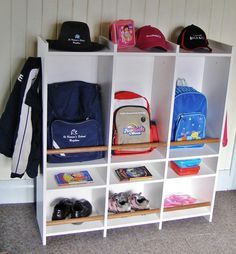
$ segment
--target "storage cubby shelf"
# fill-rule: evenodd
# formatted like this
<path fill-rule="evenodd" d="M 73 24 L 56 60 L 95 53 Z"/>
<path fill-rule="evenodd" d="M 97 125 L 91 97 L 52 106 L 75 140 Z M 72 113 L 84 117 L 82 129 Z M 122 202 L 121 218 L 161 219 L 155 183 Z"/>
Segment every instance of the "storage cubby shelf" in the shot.
<path fill-rule="evenodd" d="M 107 39 L 101 36 L 98 41 L 106 46 L 104 50 L 95 52 L 67 52 L 50 50 L 46 41 L 38 37 L 38 56 L 42 58 L 43 138 L 43 168 L 37 179 L 37 220 L 44 245 L 48 236 L 85 232 L 101 230 L 106 237 L 108 229 L 154 223 L 159 223 L 159 230 L 165 221 L 182 219 L 200 216 L 204 216 L 210 221 L 212 220 L 215 195 L 215 188 L 218 171 L 218 159 L 221 152 L 225 114 L 225 104 L 232 57 L 233 47 L 213 40 L 208 40 L 213 53 L 206 53 L 188 52 L 171 42 L 167 42 L 169 48 L 168 52 L 152 51 L 144 51 L 137 48 L 122 50 L 117 50 L 117 46 Z M 99 84 L 101 89 L 102 105 L 102 113 L 104 145 L 60 150 L 49 150 L 47 135 L 48 87 L 52 83 L 77 80 Z M 143 96 L 149 101 L 151 112 L 151 119 L 157 123 L 159 142 L 154 143 L 113 145 L 112 141 L 113 131 L 113 111 L 115 107 L 114 94 L 119 91 L 129 91 L 137 93 Z M 207 100 L 206 138 L 202 140 L 171 142 L 172 120 L 173 118 L 176 80 L 184 77 L 189 85 L 206 96 Z M 140 193 L 150 201 L 150 210 L 129 213 L 113 214 L 108 214 L 108 205 L 109 195 L 122 192 Z M 67 219 L 63 221 L 51 221 L 55 201 L 62 198 L 77 199 L 86 199 L 92 204 L 93 212 L 90 217 L 75 219 Z M 105 157 L 98 160 L 73 163 L 47 163 L 48 154 L 73 153 L 86 151 L 104 151 Z M 91 184 L 78 185 L 59 187 L 55 180 L 55 174 L 62 173 L 73 173 L 81 170 L 88 170 L 94 180 Z M 146 166 L 153 177 L 139 181 L 120 182 L 115 173 L 115 169 Z M 178 176 L 170 167 L 170 161 L 175 160 L 193 159 L 201 158 L 200 169 L 198 175 Z M 198 203 L 174 208 L 164 208 L 164 199 L 176 193 L 187 194 L 197 199 Z M 153 147 L 151 152 L 142 154 L 117 156 L 113 154 L 113 150 L 141 148 Z M 173 148 L 173 146 L 197 144 L 205 144 L 199 148 Z"/>
<path fill-rule="evenodd" d="M 92 216 L 80 218 L 75 218 L 63 220 L 47 221 L 47 226 L 54 226 L 67 224 L 80 223 L 84 223 L 94 221 L 101 221 L 105 218 L 104 217 L 103 215 L 98 215 Z M 108 214 L 108 218 L 109 220 L 127 218 L 139 216 L 144 216 L 152 214 L 159 214 L 161 209 L 157 208 L 156 209 L 152 209 L 139 211 L 120 213 L 114 214 Z M 201 208 L 208 207 L 212 204 L 209 202 L 200 202 L 202 203 L 198 203 L 187 205 L 174 207 L 164 208 L 164 213 L 179 211 L 182 211 L 190 209 Z"/>

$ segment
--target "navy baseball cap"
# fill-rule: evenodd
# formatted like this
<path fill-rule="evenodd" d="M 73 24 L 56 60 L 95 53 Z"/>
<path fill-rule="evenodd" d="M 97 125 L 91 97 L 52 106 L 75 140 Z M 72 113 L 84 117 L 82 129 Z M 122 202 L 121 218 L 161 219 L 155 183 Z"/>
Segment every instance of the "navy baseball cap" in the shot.
<path fill-rule="evenodd" d="M 212 50 L 209 46 L 209 45 L 205 32 L 199 27 L 192 24 L 192 25 L 185 27 L 181 32 L 177 40 L 177 44 L 179 44 L 181 48 L 182 48 L 186 50 L 201 51 L 206 51 L 211 52 Z"/>

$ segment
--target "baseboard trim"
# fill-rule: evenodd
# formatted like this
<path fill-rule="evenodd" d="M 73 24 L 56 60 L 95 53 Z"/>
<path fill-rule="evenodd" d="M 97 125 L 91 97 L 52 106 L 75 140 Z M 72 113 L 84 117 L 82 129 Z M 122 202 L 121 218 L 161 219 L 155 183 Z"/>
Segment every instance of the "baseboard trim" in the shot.
<path fill-rule="evenodd" d="M 2 195 L 0 195 L 0 204 L 5 204 L 24 203 L 30 203 L 35 202 L 35 190 L 34 185 L 35 187 L 34 180 L 32 179 L 13 179 L 11 180 L 1 180 L 0 183 L 0 193 L 2 193 Z"/>

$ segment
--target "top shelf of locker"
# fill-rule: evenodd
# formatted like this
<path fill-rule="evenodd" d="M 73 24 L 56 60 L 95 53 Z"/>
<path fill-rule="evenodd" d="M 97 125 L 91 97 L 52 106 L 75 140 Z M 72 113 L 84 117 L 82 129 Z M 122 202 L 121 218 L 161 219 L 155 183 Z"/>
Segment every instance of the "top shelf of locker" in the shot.
<path fill-rule="evenodd" d="M 208 42 L 209 42 L 209 46 L 212 50 L 212 52 L 197 52 L 185 50 L 181 48 L 178 45 L 178 52 L 180 55 L 197 56 L 226 56 L 230 57 L 232 55 L 233 51 L 233 47 L 230 45 L 229 45 L 219 42 L 209 39 Z"/>
<path fill-rule="evenodd" d="M 100 43 L 106 46 L 105 47 L 103 50 L 90 52 L 82 52 L 66 51 L 62 51 L 50 49 L 47 41 L 41 37 L 38 37 L 38 41 L 37 46 L 38 46 L 37 50 L 39 54 L 40 51 L 40 56 L 113 56 L 114 54 L 114 46 L 109 40 L 102 36 L 100 36 L 99 39 L 99 43 Z"/>
<path fill-rule="evenodd" d="M 138 55 L 147 56 L 176 56 L 180 55 L 191 56 L 215 56 L 230 57 L 233 52 L 233 46 L 229 45 L 209 39 L 209 45 L 212 49 L 212 52 L 208 53 L 209 52 L 199 52 L 189 51 L 182 49 L 176 44 L 172 42 L 168 41 L 167 42 L 169 50 L 166 52 L 161 51 L 157 49 L 157 50 L 148 51 L 142 50 L 136 47 L 126 49 L 118 50 L 117 44 L 113 44 L 110 40 L 103 36 L 99 36 L 99 43 L 103 44 L 106 46 L 103 50 L 91 52 L 79 52 L 61 51 L 49 49 L 47 41 L 40 37 L 38 37 L 38 53 L 40 50 L 40 56 L 78 56 L 82 55 L 97 56 L 103 56 L 124 55 L 130 55 L 134 56 L 135 55 L 140 56 Z"/>

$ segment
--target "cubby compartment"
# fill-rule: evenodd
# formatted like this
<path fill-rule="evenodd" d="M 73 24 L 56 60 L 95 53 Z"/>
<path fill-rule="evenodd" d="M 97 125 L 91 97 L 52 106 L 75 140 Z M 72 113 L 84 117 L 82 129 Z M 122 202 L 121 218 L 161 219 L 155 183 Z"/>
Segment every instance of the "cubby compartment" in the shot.
<path fill-rule="evenodd" d="M 46 218 L 47 222 L 46 231 L 47 236 L 74 233 L 91 231 L 98 230 L 102 230 L 104 226 L 104 222 L 105 196 L 106 191 L 105 188 L 100 189 L 67 189 L 67 192 L 63 189 L 56 191 L 58 192 L 47 191 L 46 210 Z M 74 223 L 70 222 L 70 218 L 64 220 L 56 221 L 52 221 L 52 217 L 54 206 L 63 198 L 67 198 L 75 200 L 82 199 L 86 199 L 91 203 L 92 207 L 92 213 L 89 217 L 84 217 L 85 222 L 79 223 Z M 91 221 L 86 221 L 87 218 L 91 218 Z M 56 223 L 59 222 L 59 225 Z"/>
<path fill-rule="evenodd" d="M 179 176 L 170 166 L 170 160 L 168 166 L 169 164 L 167 175 L 167 179 L 169 180 L 173 180 L 178 179 L 183 180 L 186 178 L 198 178 L 211 177 L 216 175 L 218 157 L 212 157 L 208 158 L 201 158 L 201 161 L 199 165 L 200 167 L 199 173 L 191 175 Z"/>
<path fill-rule="evenodd" d="M 57 191 L 57 190 L 69 188 L 104 188 L 106 185 L 107 171 L 107 167 L 94 167 L 90 166 L 92 167 L 79 168 L 67 169 L 66 168 L 58 170 L 48 170 L 47 175 L 47 190 Z M 84 171 L 84 170 L 88 171 L 89 174 L 93 180 L 92 182 L 74 184 L 70 184 L 62 186 L 59 186 L 56 180 L 55 174 L 56 175 L 62 173 L 70 174 L 75 173 L 80 171 Z"/>
<path fill-rule="evenodd" d="M 107 228 L 115 228 L 127 226 L 132 226 L 159 222 L 160 218 L 160 211 L 162 196 L 163 183 L 148 183 L 136 182 L 136 184 L 116 185 L 110 185 L 109 189 L 109 193 L 111 194 L 123 192 L 130 193 L 139 193 L 141 192 L 144 197 L 149 200 L 150 204 L 150 210 L 136 211 L 131 212 L 121 213 L 114 214 L 109 212 L 108 215 Z"/>
<path fill-rule="evenodd" d="M 206 132 L 206 138 L 216 138 L 221 139 L 222 128 L 223 124 L 225 103 L 227 90 L 230 62 L 230 57 L 226 56 L 217 56 L 209 54 L 194 54 L 180 54 L 176 61 L 176 78 L 183 78 L 186 80 L 187 84 L 205 95 L 207 100 Z M 206 143 L 202 148 L 184 149 L 171 149 L 169 157 L 174 158 L 192 156 L 200 156 L 204 155 L 209 156 L 219 154 L 219 141 L 215 143 Z"/>
<path fill-rule="evenodd" d="M 146 98 L 150 105 L 151 115 L 151 119 L 157 123 L 159 142 L 166 143 L 168 139 L 169 118 L 171 107 L 171 102 L 173 86 L 175 62 L 175 56 L 169 56 L 144 55 L 136 54 L 132 55 L 123 53 L 121 54 L 117 54 L 116 62 L 114 72 L 114 86 L 113 93 L 121 91 L 129 91 L 137 93 Z M 112 162 L 144 161 L 158 160 L 165 159 L 167 150 L 166 146 L 155 148 L 151 153 L 142 154 L 137 156 L 136 155 L 122 156 L 124 157 L 116 156 L 112 156 Z"/>
<path fill-rule="evenodd" d="M 77 53 L 75 56 L 70 53 L 64 52 L 64 55 L 58 54 L 54 52 L 48 54 L 47 61 L 47 82 L 49 85 L 52 83 L 68 81 L 82 81 L 86 82 L 99 84 L 101 89 L 102 115 L 103 124 L 102 128 L 103 132 L 104 145 L 108 145 L 109 135 L 107 131 L 109 128 L 110 113 L 111 103 L 111 94 L 112 80 L 113 70 L 112 66 L 113 60 L 113 56 L 110 54 L 101 55 L 101 53 L 97 54 L 97 52 L 93 53 L 89 55 L 85 55 L 82 53 Z M 108 153 L 105 150 L 105 158 L 93 161 L 83 162 L 83 164 L 103 164 L 107 162 Z M 49 163 L 47 167 L 55 167 L 58 165 Z M 68 164 L 73 166 L 73 164 L 69 163 Z"/>
<path fill-rule="evenodd" d="M 147 162 L 143 164 L 132 163 L 128 164 L 126 163 L 111 165 L 110 170 L 110 185 L 130 184 L 138 184 L 136 183 L 140 181 L 145 182 L 163 182 L 164 176 L 165 166 L 165 162 L 157 162 L 149 163 Z M 151 173 L 152 177 L 145 179 L 145 177 L 143 177 L 142 179 L 136 178 L 138 179 L 133 179 L 130 181 L 120 181 L 120 180 L 115 171 L 116 170 L 122 168 L 129 168 L 142 167 L 140 166 L 145 166 L 150 173 Z"/>
<path fill-rule="evenodd" d="M 193 204 L 167 208 L 164 208 L 163 221 L 174 220 L 193 217 L 201 216 L 210 215 L 211 211 L 211 204 L 213 196 L 214 190 L 215 176 L 210 177 L 200 178 L 185 178 L 184 182 L 177 179 L 170 181 L 166 182 L 165 186 L 165 190 L 163 198 L 169 197 L 170 195 L 177 194 L 186 194 L 196 199 L 196 203 Z"/>

